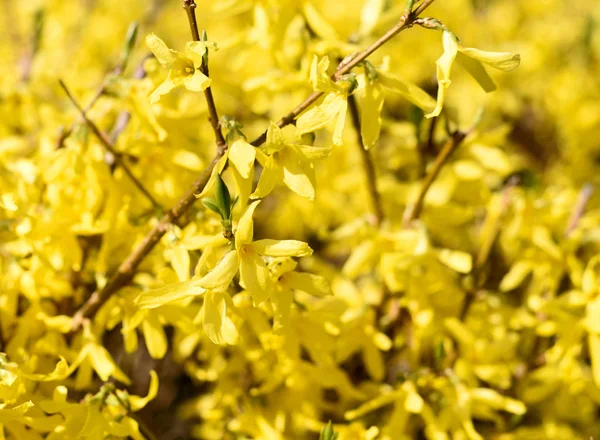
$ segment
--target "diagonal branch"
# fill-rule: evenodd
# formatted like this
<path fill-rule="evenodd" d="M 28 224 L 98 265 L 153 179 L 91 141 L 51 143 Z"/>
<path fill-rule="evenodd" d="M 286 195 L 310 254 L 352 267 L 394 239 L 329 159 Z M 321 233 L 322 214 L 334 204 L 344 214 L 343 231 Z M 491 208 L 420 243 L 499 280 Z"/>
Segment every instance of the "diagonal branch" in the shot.
<path fill-rule="evenodd" d="M 188 211 L 196 200 L 196 194 L 202 191 L 208 182 L 214 168 L 219 160 L 227 152 L 227 145 L 220 129 L 219 120 L 210 86 L 205 91 L 210 117 L 210 122 L 215 133 L 217 148 L 215 156 L 203 173 L 193 184 L 175 206 L 166 213 L 157 225 L 153 228 L 120 266 L 114 275 L 102 289 L 93 293 L 88 300 L 76 313 L 73 318 L 73 331 L 79 330 L 85 319 L 92 317 L 105 302 L 117 291 L 131 280 L 135 271 L 146 256 L 150 253 L 167 231 L 170 224 L 176 221 Z M 342 65 L 334 76 L 336 80 L 365 59 L 401 31 L 411 26 L 413 22 L 434 0 L 425 0 L 413 13 L 404 15 L 399 23 L 367 49 Z M 290 124 L 301 112 L 305 110 L 320 97 L 322 93 L 314 93 L 289 114 L 283 117 L 277 124 L 281 127 Z M 184 9 L 186 10 L 194 39 L 198 35 L 194 9 L 196 6 L 194 0 L 184 0 Z M 266 139 L 266 131 L 251 144 L 256 146 L 261 145 Z M 208 74 L 208 66 L 204 66 L 205 70 Z"/>
<path fill-rule="evenodd" d="M 461 145 L 467 134 L 466 132 L 457 131 L 451 136 L 445 144 L 440 153 L 437 157 L 433 166 L 432 170 L 428 173 L 423 182 L 416 201 L 407 208 L 405 215 L 405 223 L 408 224 L 420 216 L 423 206 L 425 198 L 431 186 L 454 151 Z"/>
<path fill-rule="evenodd" d="M 416 9 L 403 15 L 399 22 L 365 50 L 353 56 L 348 57 L 341 62 L 332 76 L 332 80 L 336 81 L 366 59 L 377 50 L 394 37 L 404 30 L 410 28 L 421 13 L 425 11 L 435 0 L 425 0 Z M 277 122 L 277 126 L 281 128 L 291 124 L 293 120 L 306 110 L 322 96 L 324 92 L 313 92 L 310 96 Z M 267 131 L 265 131 L 250 144 L 256 147 L 262 145 L 266 140 Z"/>
<path fill-rule="evenodd" d="M 213 171 L 219 160 L 227 152 L 227 145 L 220 128 L 218 114 L 210 86 L 204 92 L 209 111 L 211 125 L 215 133 L 216 145 L 216 154 L 202 174 L 171 209 L 164 215 L 156 226 L 152 229 L 119 267 L 116 272 L 101 290 L 96 290 L 74 315 L 72 330 L 75 331 L 79 330 L 86 319 L 93 316 L 106 301 L 116 292 L 131 280 L 137 268 L 147 255 L 151 252 L 168 230 L 169 226 L 183 216 L 193 205 L 197 199 L 196 195 L 202 191 L 208 182 Z M 195 4 L 193 0 L 184 0 L 184 8 L 188 14 L 194 39 L 199 42 L 199 37 L 195 15 Z M 203 66 L 203 73 L 208 76 L 209 70 L 206 62 Z"/>
<path fill-rule="evenodd" d="M 59 80 L 61 86 L 73 104 L 78 110 L 85 121 L 95 135 L 100 141 L 108 152 L 112 154 L 116 163 L 120 166 L 134 184 L 151 203 L 156 209 L 163 210 L 162 206 L 159 204 L 133 173 L 124 161 L 121 155 L 115 149 L 114 145 L 107 135 L 88 117 L 85 110 L 81 107 L 63 81 Z"/>

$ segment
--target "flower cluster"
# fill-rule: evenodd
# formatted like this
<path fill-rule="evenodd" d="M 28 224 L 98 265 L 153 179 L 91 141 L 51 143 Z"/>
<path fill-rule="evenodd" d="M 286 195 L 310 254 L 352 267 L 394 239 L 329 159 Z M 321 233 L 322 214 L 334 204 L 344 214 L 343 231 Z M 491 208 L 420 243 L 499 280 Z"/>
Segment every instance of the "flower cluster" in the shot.
<path fill-rule="evenodd" d="M 600 75 L 600 10 L 589 0 L 559 0 L 351 1 L 233 0 L 200 4 L 158 1 L 142 6 L 135 0 L 7 2 L 0 15 L 15 26 L 0 47 L 0 192 L 0 438 L 65 439 L 135 438 L 268 439 L 390 440 L 419 438 L 481 440 L 588 439 L 600 432 L 600 202 L 595 186 L 599 183 Z M 138 44 L 138 28 L 149 35 Z"/>

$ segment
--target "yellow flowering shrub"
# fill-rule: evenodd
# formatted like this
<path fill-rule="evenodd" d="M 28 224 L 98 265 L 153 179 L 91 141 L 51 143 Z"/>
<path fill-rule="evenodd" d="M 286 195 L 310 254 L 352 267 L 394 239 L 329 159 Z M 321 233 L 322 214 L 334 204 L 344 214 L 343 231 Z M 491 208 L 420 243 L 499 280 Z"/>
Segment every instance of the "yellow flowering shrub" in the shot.
<path fill-rule="evenodd" d="M 3 0 L 0 82 L 0 439 L 143 439 L 504 440 L 600 438 L 600 117 L 600 3 L 589 0 L 300 0 L 152 0 Z"/>

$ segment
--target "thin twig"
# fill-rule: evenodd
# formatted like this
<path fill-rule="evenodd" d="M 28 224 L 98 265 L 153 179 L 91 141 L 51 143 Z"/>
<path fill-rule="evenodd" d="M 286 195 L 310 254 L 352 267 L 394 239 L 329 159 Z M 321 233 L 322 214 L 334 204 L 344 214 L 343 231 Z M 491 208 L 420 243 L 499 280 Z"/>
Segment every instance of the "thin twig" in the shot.
<path fill-rule="evenodd" d="M 480 244 L 475 263 L 472 270 L 473 282 L 473 288 L 466 292 L 464 300 L 459 316 L 460 320 L 464 321 L 476 297 L 476 293 L 482 283 L 482 279 L 483 269 L 489 260 L 491 253 L 500 233 L 503 219 L 510 205 L 513 188 L 518 184 L 517 179 L 510 179 L 502 190 L 501 201 L 499 208 L 488 212 L 481 235 L 485 239 Z"/>
<path fill-rule="evenodd" d="M 73 320 L 73 331 L 79 330 L 86 319 L 93 316 L 104 303 L 117 291 L 131 280 L 137 268 L 146 256 L 150 253 L 167 231 L 170 225 L 183 216 L 193 205 L 197 199 L 195 195 L 202 191 L 208 182 L 215 166 L 227 150 L 227 145 L 220 128 L 218 114 L 210 86 L 204 91 L 210 115 L 210 122 L 215 133 L 216 145 L 216 154 L 202 174 L 192 185 L 174 206 L 164 215 L 156 226 L 152 229 L 119 267 L 115 273 L 102 289 L 95 291 L 74 315 Z M 193 0 L 183 2 L 189 17 L 194 16 L 190 21 L 194 38 L 198 35 L 194 9 L 195 5 Z M 205 72 L 208 77 L 208 66 L 204 66 Z"/>
<path fill-rule="evenodd" d="M 351 119 L 356 131 L 358 148 L 360 152 L 364 172 L 367 182 L 367 187 L 375 217 L 376 226 L 379 226 L 384 219 L 384 215 L 380 195 L 377 189 L 375 166 L 369 151 L 365 149 L 361 132 L 361 124 L 359 111 L 355 96 L 352 95 L 348 97 L 348 107 L 350 111 Z"/>
<path fill-rule="evenodd" d="M 430 124 L 428 130 L 428 134 L 426 142 L 418 142 L 418 149 L 420 157 L 420 177 L 422 178 L 426 176 L 427 162 L 429 157 L 435 157 L 435 141 L 434 137 L 437 124 L 439 117 L 431 118 Z"/>
<path fill-rule="evenodd" d="M 120 63 L 105 76 L 100 86 L 92 99 L 84 109 L 85 114 L 89 113 L 102 96 L 106 94 L 110 82 L 109 77 L 118 77 L 125 71 L 130 57 L 128 52 L 122 56 Z M 73 122 L 67 130 L 63 129 L 57 141 L 57 149 L 63 148 L 65 141 L 73 132 L 78 124 L 85 121 L 79 116 L 79 119 Z M 142 60 L 133 77 L 137 79 L 142 79 L 145 75 L 145 71 L 143 67 L 144 63 L 150 56 L 145 56 Z M 113 137 L 112 142 L 115 143 L 115 138 Z M 136 26 L 137 30 L 137 26 L 135 23 L 131 26 Z M 135 42 L 135 36 L 132 41 Z"/>
<path fill-rule="evenodd" d="M 61 86 L 73 104 L 79 111 L 84 120 L 109 153 L 113 155 L 115 161 L 123 170 L 134 184 L 154 206 L 156 208 L 162 211 L 162 207 L 135 176 L 131 170 L 123 160 L 122 156 L 116 151 L 114 145 L 106 134 L 98 128 L 96 124 L 90 119 L 88 117 L 85 111 L 76 100 L 62 80 L 58 80 Z"/>
<path fill-rule="evenodd" d="M 226 142 L 221 130 L 219 122 L 219 118 L 211 88 L 209 87 L 204 90 L 204 93 L 207 104 L 209 115 L 209 121 L 215 134 L 217 146 L 217 149 L 225 151 L 226 147 Z M 200 41 L 200 36 L 195 13 L 196 5 L 194 0 L 184 0 L 183 6 L 187 14 L 191 32 L 194 41 Z M 200 69 L 204 75 L 209 76 L 209 70 L 208 63 L 203 63 Z"/>
<path fill-rule="evenodd" d="M 569 237 L 572 233 L 577 227 L 582 217 L 585 212 L 585 209 L 593 193 L 594 189 L 592 185 L 588 183 L 584 185 L 580 192 L 576 203 L 570 217 L 566 228 L 564 233 L 565 237 Z"/>
<path fill-rule="evenodd" d="M 418 197 L 414 204 L 408 206 L 405 215 L 405 223 L 408 224 L 416 219 L 420 216 L 423 206 L 424 200 L 428 191 L 451 155 L 460 145 L 465 138 L 467 133 L 460 131 L 456 131 L 448 140 L 437 157 L 432 169 L 428 174 L 422 184 Z"/>
<path fill-rule="evenodd" d="M 336 81 L 366 59 L 373 53 L 398 34 L 404 30 L 411 27 L 420 14 L 426 10 L 435 0 L 424 0 L 412 13 L 404 14 L 397 24 L 366 49 L 352 57 L 347 58 L 339 64 L 333 76 L 332 74 L 332 80 Z M 296 117 L 306 110 L 320 98 L 325 93 L 321 92 L 314 92 L 289 113 L 283 117 L 277 122 L 277 126 L 282 128 L 292 123 Z M 251 144 L 256 147 L 262 145 L 266 140 L 267 130 L 255 139 Z"/>

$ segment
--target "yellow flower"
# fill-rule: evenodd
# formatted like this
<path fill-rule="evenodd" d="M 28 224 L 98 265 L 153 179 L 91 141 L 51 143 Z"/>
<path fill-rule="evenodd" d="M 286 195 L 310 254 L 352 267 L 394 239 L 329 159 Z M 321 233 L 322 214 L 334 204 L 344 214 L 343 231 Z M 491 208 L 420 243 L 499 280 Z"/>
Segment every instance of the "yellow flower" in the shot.
<path fill-rule="evenodd" d="M 152 33 L 146 37 L 146 43 L 162 66 L 170 70 L 167 79 L 154 90 L 150 96 L 150 102 L 155 103 L 159 101 L 161 96 L 182 85 L 188 90 L 197 92 L 202 91 L 209 87 L 211 83 L 211 79 L 206 76 L 200 69 L 203 62 L 203 57 L 209 48 L 217 49 L 214 43 L 194 41 L 186 44 L 185 54 L 169 49 L 161 39 Z"/>
<path fill-rule="evenodd" d="M 228 288 L 239 269 L 241 283 L 251 295 L 255 304 L 260 304 L 268 298 L 273 288 L 267 267 L 261 256 L 283 257 L 304 256 L 312 254 L 312 250 L 306 243 L 294 240 L 276 240 L 266 239 L 253 241 L 253 221 L 252 216 L 260 201 L 256 201 L 249 206 L 239 222 L 235 235 L 235 249 L 226 254 L 214 269 L 196 283 L 200 287 L 215 291 L 222 291 Z"/>
<path fill-rule="evenodd" d="M 442 109 L 444 103 L 447 90 L 451 83 L 450 77 L 452 66 L 455 60 L 459 62 L 474 78 L 487 93 L 495 90 L 496 86 L 485 69 L 484 64 L 505 71 L 511 71 L 518 67 L 520 63 L 520 55 L 506 52 L 489 52 L 476 49 L 463 47 L 459 42 L 457 37 L 452 33 L 448 31 L 443 31 L 443 44 L 444 52 L 440 58 L 436 61 L 437 66 L 438 92 L 436 108 L 430 113 L 425 116 L 429 118 L 438 116 Z"/>
<path fill-rule="evenodd" d="M 335 83 L 328 75 L 327 70 L 329 66 L 329 60 L 327 56 L 319 60 L 315 55 L 311 68 L 310 77 L 310 81 L 315 91 L 325 92 L 325 96 L 322 101 L 301 115 L 297 120 L 296 126 L 298 135 L 313 132 L 328 125 L 331 122 L 335 122 L 333 137 L 333 143 L 340 146 L 342 142 L 342 136 L 347 108 L 347 99 L 352 84 L 352 80 L 341 80 Z"/>
<path fill-rule="evenodd" d="M 287 143 L 284 138 L 279 127 L 272 123 L 267 133 L 267 141 L 263 147 L 264 154 L 259 150 L 257 156 L 258 160 L 264 168 L 256 189 L 250 197 L 255 198 L 262 198 L 268 195 L 273 189 L 276 183 L 282 182 L 291 190 L 301 196 L 314 200 L 315 194 L 315 174 L 312 160 L 327 157 L 332 149 L 328 147 L 317 147 Z"/>

